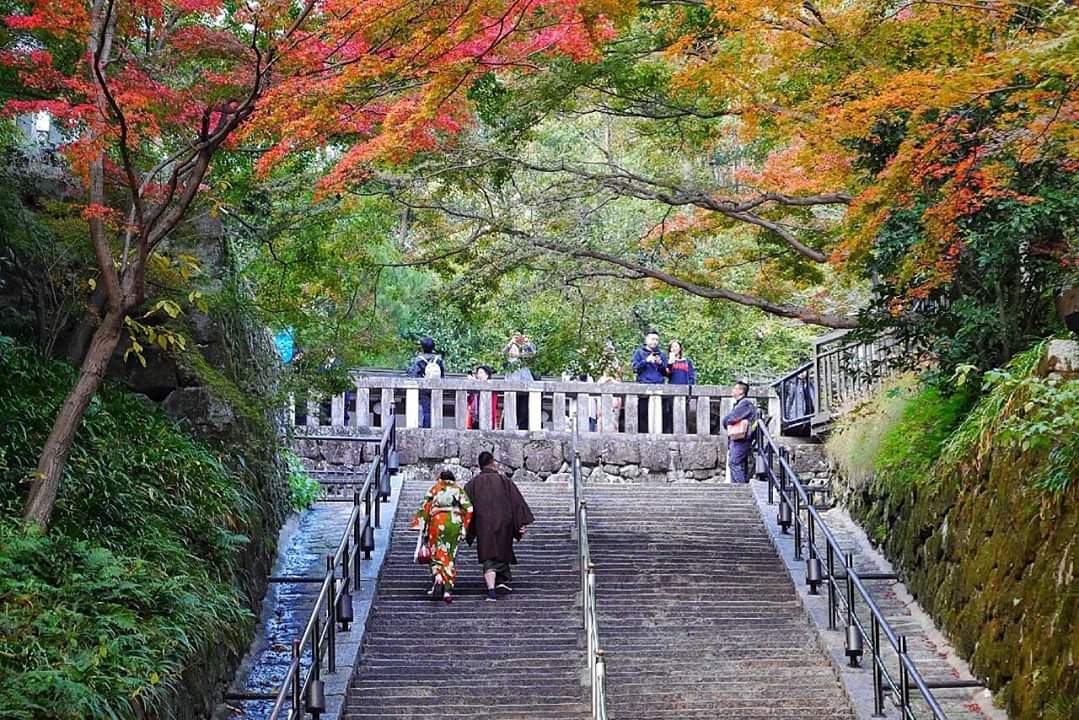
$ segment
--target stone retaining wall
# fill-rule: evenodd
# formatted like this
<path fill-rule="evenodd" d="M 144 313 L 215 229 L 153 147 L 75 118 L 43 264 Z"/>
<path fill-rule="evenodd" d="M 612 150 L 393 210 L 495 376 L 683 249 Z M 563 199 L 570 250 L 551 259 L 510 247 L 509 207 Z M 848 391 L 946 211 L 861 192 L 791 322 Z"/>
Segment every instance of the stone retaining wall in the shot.
<path fill-rule="evenodd" d="M 568 481 L 572 454 L 572 439 L 569 433 L 435 430 L 427 429 L 400 429 L 397 444 L 401 465 L 445 465 L 475 471 L 478 454 L 489 450 L 515 481 Z M 725 470 L 726 444 L 722 438 L 702 439 L 696 436 L 615 435 L 593 434 L 579 439 L 578 444 L 582 465 L 587 470 L 589 481 L 619 482 L 696 480 L 702 481 L 722 478 Z M 376 444 L 336 438 L 296 440 L 296 450 L 314 469 L 355 472 L 368 462 L 377 448 Z M 806 481 L 828 476 L 828 465 L 821 446 L 789 439 L 792 466 Z"/>

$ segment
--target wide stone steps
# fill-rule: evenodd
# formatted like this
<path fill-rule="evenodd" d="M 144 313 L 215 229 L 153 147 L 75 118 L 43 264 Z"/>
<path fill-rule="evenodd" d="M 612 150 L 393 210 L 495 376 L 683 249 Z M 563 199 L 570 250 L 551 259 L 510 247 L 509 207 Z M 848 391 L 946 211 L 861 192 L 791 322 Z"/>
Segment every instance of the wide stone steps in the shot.
<path fill-rule="evenodd" d="M 607 658 L 609 715 L 616 720 L 677 718 L 681 720 L 731 718 L 758 720 L 853 717 L 836 677 L 802 611 L 784 567 L 770 543 L 748 488 L 738 486 L 677 484 L 668 486 L 589 486 L 587 490 L 592 560 L 596 568 L 601 642 Z"/>
<path fill-rule="evenodd" d="M 458 582 L 452 605 L 431 601 L 425 594 L 431 583 L 429 572 L 411 561 L 417 535 L 406 528 L 426 489 L 428 482 L 406 483 L 373 613 L 365 630 L 361 661 L 350 685 L 344 717 L 356 720 L 367 718 L 454 718 L 514 720 L 581 720 L 589 716 L 589 704 L 579 676 L 586 659 L 580 647 L 579 612 L 574 605 L 580 577 L 575 569 L 576 543 L 572 539 L 571 491 L 565 484 L 524 484 L 520 485 L 538 520 L 517 550 L 520 564 L 513 567 L 513 593 L 503 593 L 497 603 L 485 603 L 484 585 L 474 549 L 462 544 L 458 557 Z"/>

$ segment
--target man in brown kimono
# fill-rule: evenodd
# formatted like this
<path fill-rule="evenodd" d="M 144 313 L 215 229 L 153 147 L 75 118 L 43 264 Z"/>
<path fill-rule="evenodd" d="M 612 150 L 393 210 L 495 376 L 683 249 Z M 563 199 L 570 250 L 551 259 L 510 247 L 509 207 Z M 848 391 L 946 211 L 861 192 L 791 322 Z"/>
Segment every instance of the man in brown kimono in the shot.
<path fill-rule="evenodd" d="M 482 565 L 488 594 L 487 601 L 497 601 L 497 589 L 511 591 L 511 564 L 517 564 L 513 546 L 514 540 L 523 538 L 527 527 L 535 520 L 531 510 L 516 485 L 509 478 L 497 471 L 493 454 L 484 450 L 479 456 L 480 473 L 465 486 L 465 491 L 473 503 L 473 518 L 467 532 L 467 540 L 470 545 L 478 539 L 478 559 Z"/>

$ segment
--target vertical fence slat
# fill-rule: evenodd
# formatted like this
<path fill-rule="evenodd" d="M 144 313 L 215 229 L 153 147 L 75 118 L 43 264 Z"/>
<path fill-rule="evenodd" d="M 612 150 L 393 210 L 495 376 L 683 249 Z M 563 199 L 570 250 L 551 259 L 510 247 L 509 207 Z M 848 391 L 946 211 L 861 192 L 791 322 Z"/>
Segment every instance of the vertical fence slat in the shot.
<path fill-rule="evenodd" d="M 697 434 L 701 436 L 707 436 L 711 435 L 711 398 L 707 396 L 701 396 L 697 398 Z"/>
<path fill-rule="evenodd" d="M 600 402 L 599 432 L 617 432 L 617 424 L 614 411 L 614 399 L 612 395 L 608 394 L 602 394 Z"/>
<path fill-rule="evenodd" d="M 431 389 L 431 427 L 435 429 L 443 429 L 443 390 L 439 389 Z"/>
<path fill-rule="evenodd" d="M 590 405 L 591 397 L 588 393 L 578 393 L 577 398 L 577 422 L 578 432 L 583 434 L 589 432 Z"/>
<path fill-rule="evenodd" d="M 467 391 L 463 390 L 456 390 L 455 395 L 454 412 L 455 426 L 458 430 L 462 430 L 466 429 L 468 409 Z"/>
<path fill-rule="evenodd" d="M 684 396 L 678 396 L 673 399 L 673 429 L 674 433 L 683 435 L 687 434 L 687 398 Z"/>
<path fill-rule="evenodd" d="M 635 394 L 626 394 L 624 405 L 625 429 L 626 434 L 638 434 L 638 424 L 639 396 Z"/>
<path fill-rule="evenodd" d="M 491 410 L 491 402 L 492 392 L 487 390 L 479 392 L 479 412 L 480 428 L 484 430 L 491 430 L 493 426 L 493 420 Z"/>
<path fill-rule="evenodd" d="M 528 431 L 539 431 L 543 429 L 542 406 L 542 392 L 537 390 L 531 390 L 528 394 L 528 403 L 529 407 L 528 426 Z"/>
<path fill-rule="evenodd" d="M 368 387 L 357 384 L 356 397 L 355 424 L 361 427 L 365 427 L 371 425 L 370 412 L 370 391 Z"/>
<path fill-rule="evenodd" d="M 518 430 L 517 411 L 517 393 L 513 391 L 506 391 L 504 394 L 504 402 L 505 406 L 503 411 L 504 427 L 505 430 Z"/>
<path fill-rule="evenodd" d="M 563 431 L 567 430 L 566 415 L 566 395 L 562 392 L 554 392 L 552 402 L 552 426 L 555 431 Z"/>
<path fill-rule="evenodd" d="M 333 395 L 331 399 L 331 424 L 335 427 L 344 427 L 345 403 L 345 395 L 342 393 Z"/>
<path fill-rule="evenodd" d="M 420 414 L 419 401 L 419 392 L 418 388 L 410 387 L 405 389 L 405 428 L 415 428 L 419 427 Z"/>
<path fill-rule="evenodd" d="M 648 434 L 662 434 L 662 397 L 655 395 L 650 395 L 648 398 Z"/>
<path fill-rule="evenodd" d="M 391 417 L 394 410 L 394 390 L 391 388 L 383 388 L 381 392 L 380 409 L 380 427 L 384 428 L 389 426 Z"/>
<path fill-rule="evenodd" d="M 312 394 L 307 401 L 306 425 L 309 427 L 316 427 L 320 424 L 319 419 L 321 410 L 320 405 L 316 396 Z"/>

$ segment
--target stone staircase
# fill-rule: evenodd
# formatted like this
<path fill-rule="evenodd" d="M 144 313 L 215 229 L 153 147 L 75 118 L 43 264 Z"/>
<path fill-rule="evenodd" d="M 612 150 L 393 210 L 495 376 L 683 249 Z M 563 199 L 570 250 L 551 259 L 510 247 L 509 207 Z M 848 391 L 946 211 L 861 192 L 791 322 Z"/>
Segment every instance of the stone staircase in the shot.
<path fill-rule="evenodd" d="M 600 631 L 607 658 L 609 716 L 617 720 L 698 719 L 783 720 L 854 717 L 837 679 L 800 607 L 786 570 L 773 549 L 747 486 L 678 484 L 587 487 L 592 555 L 597 574 Z"/>
<path fill-rule="evenodd" d="M 585 659 L 579 644 L 580 613 L 574 605 L 579 581 L 574 565 L 577 544 L 572 539 L 571 490 L 564 484 L 551 483 L 519 485 L 538 521 L 517 549 L 520 564 L 514 567 L 514 592 L 502 595 L 497 603 L 487 603 L 474 548 L 463 544 L 458 556 L 459 576 L 453 604 L 432 601 L 424 594 L 431 584 L 428 572 L 411 561 L 417 535 L 406 528 L 430 482 L 409 480 L 403 489 L 389 554 L 386 559 L 373 612 L 366 629 L 359 665 L 349 688 L 344 717 L 353 720 L 369 718 L 497 718 L 501 720 L 577 720 L 589 717 L 589 707 L 580 678 Z"/>

